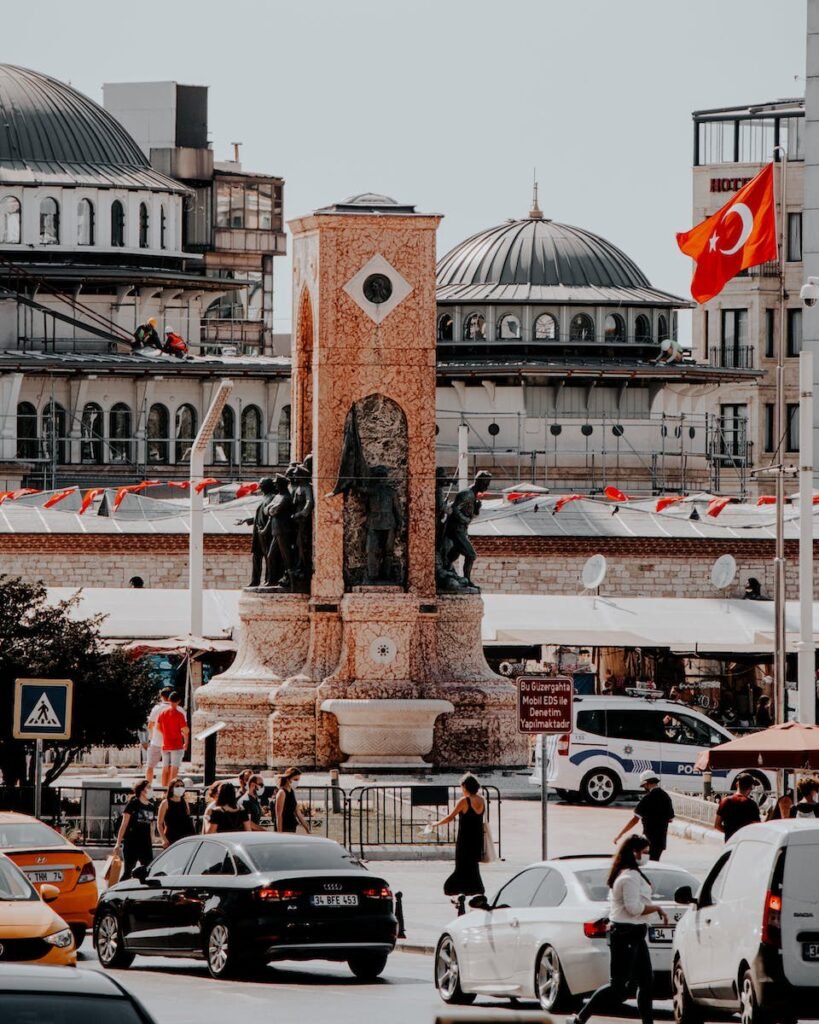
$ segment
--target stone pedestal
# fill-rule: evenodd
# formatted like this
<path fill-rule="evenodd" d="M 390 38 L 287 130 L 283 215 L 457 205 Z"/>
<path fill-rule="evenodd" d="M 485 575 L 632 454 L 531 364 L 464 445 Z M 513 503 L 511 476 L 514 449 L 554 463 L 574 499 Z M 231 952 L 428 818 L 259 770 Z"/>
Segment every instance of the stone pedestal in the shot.
<path fill-rule="evenodd" d="M 428 767 L 423 755 L 430 754 L 433 744 L 433 726 L 438 717 L 455 710 L 449 701 L 417 699 L 365 699 L 332 699 L 323 701 L 320 708 L 322 712 L 332 715 L 338 720 L 340 750 L 349 757 L 343 764 L 348 768 L 361 768 Z"/>

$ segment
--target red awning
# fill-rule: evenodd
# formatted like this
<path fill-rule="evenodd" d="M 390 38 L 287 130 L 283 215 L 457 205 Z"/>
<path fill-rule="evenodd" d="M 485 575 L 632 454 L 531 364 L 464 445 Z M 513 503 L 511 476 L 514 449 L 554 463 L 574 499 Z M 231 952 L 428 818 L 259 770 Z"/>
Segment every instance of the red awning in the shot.
<path fill-rule="evenodd" d="M 696 767 L 700 770 L 746 768 L 758 767 L 768 769 L 819 770 L 819 726 L 789 722 L 746 735 L 704 751 L 697 760 Z"/>

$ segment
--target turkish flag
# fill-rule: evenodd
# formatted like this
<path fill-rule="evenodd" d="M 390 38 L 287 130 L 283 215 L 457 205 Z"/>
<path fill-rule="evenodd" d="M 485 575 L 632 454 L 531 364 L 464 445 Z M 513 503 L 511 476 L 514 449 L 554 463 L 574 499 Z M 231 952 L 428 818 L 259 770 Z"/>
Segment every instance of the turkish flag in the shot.
<path fill-rule="evenodd" d="M 697 261 L 690 289 L 692 296 L 698 303 L 704 303 L 718 294 L 729 280 L 742 270 L 778 258 L 773 180 L 774 181 L 772 162 L 737 193 L 735 197 L 714 214 L 687 232 L 677 234 L 677 243 L 682 252 Z"/>

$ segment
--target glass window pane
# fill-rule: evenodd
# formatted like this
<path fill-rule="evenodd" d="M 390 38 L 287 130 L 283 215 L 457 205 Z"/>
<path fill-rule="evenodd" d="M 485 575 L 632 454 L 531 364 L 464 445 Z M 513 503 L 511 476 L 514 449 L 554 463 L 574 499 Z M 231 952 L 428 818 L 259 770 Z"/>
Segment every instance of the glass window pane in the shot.
<path fill-rule="evenodd" d="M 258 229 L 259 223 L 259 208 L 258 191 L 254 185 L 249 185 L 245 187 L 245 228 L 253 230 Z"/>
<path fill-rule="evenodd" d="M 557 339 L 557 323 L 555 317 L 548 313 L 543 313 L 536 318 L 535 325 L 535 340 L 543 341 L 546 340 L 552 341 Z"/>
<path fill-rule="evenodd" d="M 545 875 L 547 869 L 539 868 L 532 868 L 523 871 L 501 888 L 494 902 L 494 906 L 499 907 L 504 906 L 513 907 L 528 907 Z"/>
<path fill-rule="evenodd" d="M 259 226 L 260 230 L 271 230 L 273 222 L 273 208 L 272 185 L 259 185 L 258 190 Z"/>
<path fill-rule="evenodd" d="M 231 197 L 230 186 L 227 182 L 220 181 L 217 185 L 216 202 L 216 227 L 230 227 L 230 201 Z"/>
<path fill-rule="evenodd" d="M 0 204 L 0 244 L 20 244 L 21 216 L 21 206 L 16 197 L 6 196 Z"/>
<path fill-rule="evenodd" d="M 41 244 L 59 244 L 59 207 L 55 199 L 49 197 L 42 200 L 40 206 L 40 222 L 39 239 Z"/>
<path fill-rule="evenodd" d="M 798 262 L 802 260 L 802 215 L 800 211 L 795 213 L 788 213 L 787 260 L 791 262 Z"/>
<path fill-rule="evenodd" d="M 230 226 L 233 228 L 244 228 L 244 191 L 242 187 L 234 184 L 231 189 Z"/>

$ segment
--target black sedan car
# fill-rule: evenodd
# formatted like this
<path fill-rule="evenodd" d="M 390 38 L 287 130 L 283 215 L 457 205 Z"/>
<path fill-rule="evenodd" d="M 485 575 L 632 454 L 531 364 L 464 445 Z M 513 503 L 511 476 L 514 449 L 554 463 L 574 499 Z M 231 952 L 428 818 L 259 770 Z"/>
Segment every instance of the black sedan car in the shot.
<path fill-rule="evenodd" d="M 373 981 L 383 971 L 398 934 L 392 893 L 386 881 L 369 873 L 333 840 L 303 836 L 255 832 L 237 832 L 185 838 L 164 851 L 147 869 L 137 869 L 136 877 L 113 886 L 100 899 L 94 923 L 94 945 L 104 968 L 128 967 L 136 954 L 204 958 L 213 977 L 224 978 L 242 971 L 253 971 L 273 960 L 319 960 L 346 961 L 356 978 Z"/>
<path fill-rule="evenodd" d="M 34 1021 L 38 1024 L 89 1024 L 94 1021 L 109 1024 L 154 1024 L 154 1020 L 147 1011 L 118 981 L 99 972 L 65 967 L 16 965 L 0 965 L 0 1020 L 9 1024 Z"/>

